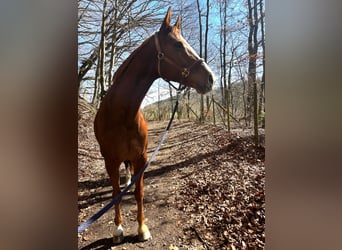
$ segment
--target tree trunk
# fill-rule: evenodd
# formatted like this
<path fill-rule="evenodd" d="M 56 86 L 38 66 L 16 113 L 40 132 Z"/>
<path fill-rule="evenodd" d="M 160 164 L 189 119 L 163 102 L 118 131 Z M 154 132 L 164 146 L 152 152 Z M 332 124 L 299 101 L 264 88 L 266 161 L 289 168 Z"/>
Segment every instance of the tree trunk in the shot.
<path fill-rule="evenodd" d="M 80 67 L 78 75 L 78 86 L 80 87 L 82 81 L 84 77 L 93 65 L 98 58 L 99 51 L 99 47 L 96 48 L 95 47 L 92 53 L 88 59 L 84 61 Z"/>
<path fill-rule="evenodd" d="M 100 90 L 100 100 L 101 98 L 101 101 L 105 94 L 105 60 L 106 56 L 105 45 L 105 41 L 106 37 L 105 36 L 105 32 L 106 20 L 105 15 L 107 3 L 107 0 L 104 0 L 103 5 L 102 19 L 101 32 L 100 49 L 101 51 L 99 60 L 100 64 L 100 70 L 99 81 L 101 89 Z"/>
<path fill-rule="evenodd" d="M 213 117 L 213 121 L 214 125 L 216 125 L 216 121 L 215 106 L 215 101 L 213 93 L 211 96 L 212 100 L 212 107 Z"/>
<path fill-rule="evenodd" d="M 221 100 L 221 104 L 224 105 L 225 105 L 225 97 L 224 78 L 225 67 L 224 63 L 225 53 L 224 55 L 225 50 L 224 46 L 225 28 L 226 23 L 224 19 L 225 15 L 222 16 L 222 13 L 226 13 L 224 11 L 224 5 L 221 1 L 219 5 L 220 15 L 220 45 L 219 49 L 220 59 L 220 84 Z M 223 112 L 223 117 L 222 121 L 225 126 L 225 112 Z M 222 119 L 221 113 L 220 111 L 219 113 Z"/>
<path fill-rule="evenodd" d="M 263 4 L 263 0 L 260 0 L 260 15 L 261 35 L 261 43 L 263 52 L 262 57 L 262 64 L 263 70 L 262 77 L 260 85 L 259 104 L 259 108 L 258 112 L 260 118 L 261 116 L 261 124 L 262 128 L 265 128 L 265 116 L 264 118 L 265 110 L 265 42 L 264 23 L 264 15 Z"/>
<path fill-rule="evenodd" d="M 224 15 L 223 22 L 224 25 L 223 30 L 223 73 L 224 93 L 224 100 L 225 100 L 224 104 L 226 111 L 224 115 L 225 119 L 226 119 L 228 132 L 230 132 L 230 128 L 229 103 L 229 92 L 227 84 L 227 66 L 226 57 L 227 37 L 227 1 L 224 1 L 223 14 Z"/>
<path fill-rule="evenodd" d="M 206 3 L 206 22 L 205 33 L 204 50 L 204 59 L 207 63 L 208 61 L 208 41 L 209 23 L 209 12 L 210 8 L 209 4 L 209 0 L 207 0 Z M 210 106 L 209 104 L 210 102 L 208 94 L 206 97 L 206 112 L 209 113 Z"/>
<path fill-rule="evenodd" d="M 190 91 L 188 91 L 187 94 L 187 119 L 190 120 Z"/>
<path fill-rule="evenodd" d="M 253 8 L 251 4 L 251 0 L 248 0 L 248 21 L 250 29 L 248 39 L 249 63 L 248 69 L 248 73 L 249 77 L 248 78 L 249 86 L 253 85 L 252 86 L 252 98 L 249 99 L 250 110 L 252 110 L 251 104 L 253 99 L 253 106 L 254 140 L 255 146 L 258 146 L 258 104 L 257 93 L 256 70 L 256 64 L 258 45 L 257 37 L 258 23 L 258 19 L 257 0 L 253 0 Z"/>
<path fill-rule="evenodd" d="M 95 75 L 94 84 L 94 91 L 92 101 L 93 106 L 96 107 L 97 107 L 98 101 L 98 86 L 99 70 L 100 72 L 99 65 L 100 65 L 99 61 L 99 57 L 97 57 L 98 59 Z"/>
<path fill-rule="evenodd" d="M 227 119 L 227 129 L 230 134 L 231 125 L 230 122 L 230 104 L 231 102 L 230 98 L 231 94 L 231 74 L 232 68 L 233 52 L 229 63 L 228 76 L 228 84 L 226 94 L 226 101 Z"/>
<path fill-rule="evenodd" d="M 116 21 L 117 19 L 117 0 L 115 0 L 114 3 L 114 10 L 112 14 L 111 23 L 113 23 L 113 29 L 111 41 L 110 61 L 110 63 L 108 71 L 108 85 L 110 86 L 112 83 L 113 74 L 112 74 L 114 66 L 116 54 L 116 44 L 117 38 L 116 40 L 117 27 L 118 29 Z"/>
<path fill-rule="evenodd" d="M 199 0 L 196 0 L 198 13 L 199 26 L 199 30 L 200 52 L 200 57 L 202 57 L 202 29 L 201 10 Z M 200 104 L 200 122 L 203 122 L 204 118 L 204 102 L 203 95 L 201 95 Z"/>

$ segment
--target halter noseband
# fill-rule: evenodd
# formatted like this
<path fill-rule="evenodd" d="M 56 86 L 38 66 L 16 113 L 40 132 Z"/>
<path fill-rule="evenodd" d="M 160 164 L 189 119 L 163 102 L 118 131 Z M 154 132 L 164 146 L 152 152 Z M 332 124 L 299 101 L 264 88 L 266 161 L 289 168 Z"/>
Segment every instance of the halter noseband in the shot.
<path fill-rule="evenodd" d="M 190 75 L 191 71 L 191 70 L 196 64 L 204 62 L 204 58 L 200 58 L 190 65 L 189 67 L 185 67 L 183 68 L 169 58 L 165 56 L 165 55 L 162 51 L 161 53 L 161 48 L 159 42 L 158 36 L 158 32 L 157 31 L 154 35 L 155 43 L 157 52 L 158 52 L 157 56 L 158 62 L 157 67 L 159 76 L 163 78 L 164 80 L 164 78 L 161 74 L 161 67 L 160 65 L 162 60 L 163 60 L 175 67 L 180 68 L 181 68 L 181 71 L 182 81 L 180 84 L 182 85 L 184 80 Z"/>

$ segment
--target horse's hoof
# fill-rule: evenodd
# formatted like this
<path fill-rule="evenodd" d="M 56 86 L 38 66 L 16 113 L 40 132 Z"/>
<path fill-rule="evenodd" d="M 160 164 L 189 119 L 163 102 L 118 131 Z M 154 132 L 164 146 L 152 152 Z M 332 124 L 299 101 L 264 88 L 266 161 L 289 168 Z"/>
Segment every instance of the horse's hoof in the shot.
<path fill-rule="evenodd" d="M 123 229 L 121 225 L 119 225 L 114 231 L 113 238 L 113 242 L 114 244 L 118 244 L 122 242 L 124 240 Z"/>
<path fill-rule="evenodd" d="M 138 236 L 139 241 L 146 241 L 150 239 L 151 238 L 152 238 L 151 234 L 149 230 L 145 231 L 147 232 L 142 233 L 141 232 Z"/>
<path fill-rule="evenodd" d="M 119 235 L 114 235 L 113 238 L 113 242 L 114 244 L 118 244 L 122 242 L 124 239 L 124 238 L 123 234 Z"/>

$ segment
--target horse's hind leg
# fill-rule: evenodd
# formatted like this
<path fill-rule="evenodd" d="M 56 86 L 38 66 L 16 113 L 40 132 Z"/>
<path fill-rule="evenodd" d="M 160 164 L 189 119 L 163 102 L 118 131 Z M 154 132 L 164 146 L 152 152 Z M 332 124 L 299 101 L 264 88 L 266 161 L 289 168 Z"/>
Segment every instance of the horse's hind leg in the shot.
<path fill-rule="evenodd" d="M 132 165 L 130 161 L 126 160 L 128 161 L 124 161 L 126 174 L 125 177 L 125 186 L 128 187 L 126 186 L 130 185 L 131 181 L 131 177 L 132 177 L 131 173 L 132 169 Z"/>
<path fill-rule="evenodd" d="M 137 203 L 138 208 L 137 219 L 139 224 L 138 231 L 138 236 L 140 241 L 145 241 L 152 237 L 148 228 L 145 224 L 144 210 L 143 205 L 144 192 L 143 185 L 143 178 L 144 174 L 142 174 L 142 176 L 137 180 L 135 190 L 134 192 Z M 143 168 L 147 160 L 147 156 L 145 155 L 135 164 L 134 165 L 134 169 L 135 175 L 139 172 L 141 168 Z"/>
<path fill-rule="evenodd" d="M 119 172 L 120 162 L 113 162 L 105 161 L 107 171 L 110 177 L 111 182 L 113 189 L 113 198 L 117 196 L 120 192 L 120 176 Z M 120 206 L 121 198 L 115 205 L 115 216 L 114 223 L 115 221 L 113 236 L 113 243 L 117 244 L 118 243 L 122 242 L 124 238 L 123 234 L 122 221 L 122 216 L 120 210 Z"/>

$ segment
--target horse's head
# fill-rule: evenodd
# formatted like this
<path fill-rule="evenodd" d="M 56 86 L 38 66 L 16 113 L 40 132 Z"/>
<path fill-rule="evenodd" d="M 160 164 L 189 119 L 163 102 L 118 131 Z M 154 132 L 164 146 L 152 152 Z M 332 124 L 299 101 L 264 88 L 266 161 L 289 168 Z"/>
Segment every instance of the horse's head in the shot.
<path fill-rule="evenodd" d="M 155 41 L 158 54 L 158 70 L 159 76 L 165 79 L 178 82 L 186 86 L 196 89 L 198 93 L 205 94 L 211 90 L 214 82 L 214 74 L 206 63 L 198 55 L 182 36 L 180 26 L 180 19 L 179 16 L 174 26 L 170 25 L 171 13 L 171 9 L 169 8 L 164 20 L 159 31 L 155 35 Z"/>

